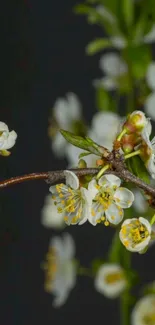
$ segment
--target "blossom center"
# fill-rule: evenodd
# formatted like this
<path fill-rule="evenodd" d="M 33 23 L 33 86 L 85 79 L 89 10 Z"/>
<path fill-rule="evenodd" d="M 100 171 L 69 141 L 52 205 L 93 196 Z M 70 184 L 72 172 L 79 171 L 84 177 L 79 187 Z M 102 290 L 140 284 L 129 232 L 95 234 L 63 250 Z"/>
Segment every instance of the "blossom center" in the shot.
<path fill-rule="evenodd" d="M 59 206 L 57 208 L 58 213 L 65 213 L 66 211 L 66 215 L 64 216 L 64 220 L 67 221 L 68 221 L 70 217 L 73 223 L 78 221 L 81 218 L 83 205 L 84 204 L 84 200 L 81 193 L 80 189 L 74 190 L 70 188 L 64 184 L 60 184 L 56 185 L 57 196 L 55 197 L 53 194 L 54 204 Z"/>
<path fill-rule="evenodd" d="M 143 317 L 143 321 L 145 325 L 154 325 L 155 323 L 155 312 L 148 314 Z"/>
<path fill-rule="evenodd" d="M 123 272 L 113 272 L 115 273 L 107 274 L 105 278 L 105 279 L 108 284 L 114 284 L 114 283 L 119 281 L 122 280 L 123 276 Z"/>
<path fill-rule="evenodd" d="M 52 248 L 50 248 L 46 256 L 47 261 L 44 263 L 45 277 L 45 290 L 47 291 L 51 291 L 52 287 L 52 283 L 55 277 L 55 276 L 57 269 L 57 257 L 56 252 L 53 246 Z"/>

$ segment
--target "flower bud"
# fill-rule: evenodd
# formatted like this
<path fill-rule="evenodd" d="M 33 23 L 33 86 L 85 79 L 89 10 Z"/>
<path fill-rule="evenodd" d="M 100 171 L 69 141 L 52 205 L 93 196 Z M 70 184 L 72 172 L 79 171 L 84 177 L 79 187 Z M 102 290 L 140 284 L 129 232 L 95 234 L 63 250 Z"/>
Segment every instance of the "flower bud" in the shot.
<path fill-rule="evenodd" d="M 127 154 L 132 152 L 133 151 L 135 146 L 139 144 L 137 143 L 139 143 L 141 139 L 138 135 L 134 133 L 135 134 L 125 134 L 122 138 L 121 143 L 121 147 L 123 151 Z"/>
<path fill-rule="evenodd" d="M 125 123 L 124 122 L 123 128 L 125 128 L 128 134 L 136 132 L 141 132 L 145 126 L 147 122 L 147 120 L 144 113 L 141 111 L 134 111 L 133 113 L 129 115 Z"/>
<path fill-rule="evenodd" d="M 87 164 L 84 159 L 80 159 L 78 163 L 78 168 L 87 168 Z"/>

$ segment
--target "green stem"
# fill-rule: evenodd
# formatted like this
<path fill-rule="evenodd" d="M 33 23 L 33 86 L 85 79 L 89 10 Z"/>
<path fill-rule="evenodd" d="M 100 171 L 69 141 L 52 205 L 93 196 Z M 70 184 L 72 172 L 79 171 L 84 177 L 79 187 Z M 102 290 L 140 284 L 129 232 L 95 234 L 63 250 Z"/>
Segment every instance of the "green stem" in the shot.
<path fill-rule="evenodd" d="M 130 316 L 128 296 L 129 294 L 127 289 L 122 295 L 120 299 L 120 308 L 121 314 L 120 312 L 121 318 L 121 325 L 130 325 Z"/>
<path fill-rule="evenodd" d="M 141 150 L 136 150 L 138 151 L 135 151 L 131 153 L 124 156 L 124 158 L 125 160 L 137 155 L 139 155 L 141 152 Z"/>
<path fill-rule="evenodd" d="M 97 180 L 102 176 L 107 169 L 109 169 L 110 165 L 108 164 L 104 166 L 99 172 L 96 177 Z"/>

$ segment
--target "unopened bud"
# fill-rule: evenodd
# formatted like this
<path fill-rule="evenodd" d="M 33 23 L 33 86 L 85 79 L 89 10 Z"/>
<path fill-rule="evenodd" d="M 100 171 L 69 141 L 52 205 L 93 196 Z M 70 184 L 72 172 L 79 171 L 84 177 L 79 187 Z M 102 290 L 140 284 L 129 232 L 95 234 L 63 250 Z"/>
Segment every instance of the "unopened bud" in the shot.
<path fill-rule="evenodd" d="M 96 160 L 96 165 L 98 166 L 102 166 L 104 164 L 104 160 L 100 159 Z"/>
<path fill-rule="evenodd" d="M 80 159 L 78 163 L 78 168 L 87 168 L 87 164 L 84 159 Z"/>
<path fill-rule="evenodd" d="M 131 114 L 130 114 L 123 126 L 123 128 L 125 128 L 128 134 L 136 132 L 141 132 L 145 126 L 147 122 L 147 120 L 144 113 L 141 111 L 135 111 Z"/>
<path fill-rule="evenodd" d="M 126 154 L 131 153 L 134 149 L 135 146 L 138 145 L 139 141 L 140 143 L 141 138 L 135 133 L 136 134 L 126 134 L 122 137 L 121 144 L 122 149 Z"/>

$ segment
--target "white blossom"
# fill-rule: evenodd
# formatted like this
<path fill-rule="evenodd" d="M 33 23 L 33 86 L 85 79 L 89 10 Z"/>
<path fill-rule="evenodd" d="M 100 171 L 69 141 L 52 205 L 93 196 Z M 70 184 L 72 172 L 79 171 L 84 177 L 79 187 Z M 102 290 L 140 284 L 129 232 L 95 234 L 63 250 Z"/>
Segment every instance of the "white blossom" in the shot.
<path fill-rule="evenodd" d="M 57 208 L 54 204 L 53 206 L 53 201 L 51 195 L 52 194 L 48 194 L 45 198 L 44 205 L 41 212 L 41 221 L 44 226 L 50 228 L 59 229 L 64 228 L 65 224 L 64 219 L 62 214 L 57 214 Z"/>
<path fill-rule="evenodd" d="M 121 117 L 115 113 L 111 112 L 105 112 L 107 111 L 103 112 L 98 112 L 95 114 L 94 115 L 92 120 L 91 127 L 88 132 L 88 136 L 93 139 L 96 143 L 105 147 L 109 150 L 112 150 L 113 146 L 113 142 L 115 139 L 117 135 L 120 125 L 121 121 Z"/>
<path fill-rule="evenodd" d="M 148 220 L 144 218 L 140 217 L 141 218 L 134 218 L 125 220 L 122 225 L 121 228 L 119 235 L 122 243 L 126 248 L 128 250 L 132 252 L 141 252 L 149 245 L 151 238 L 151 233 L 152 231 L 151 226 Z"/>
<path fill-rule="evenodd" d="M 132 311 L 131 318 L 131 325 L 154 325 L 155 323 L 155 294 L 150 294 L 141 298 L 135 305 Z"/>
<path fill-rule="evenodd" d="M 61 214 L 61 216 L 64 220 L 67 225 L 74 224 L 78 224 L 80 225 L 87 221 L 88 218 L 90 213 L 91 201 L 91 193 L 85 188 L 80 186 L 78 177 L 72 172 L 67 170 L 64 172 L 66 179 L 66 184 L 58 184 L 55 186 L 51 186 L 49 190 L 52 192 L 52 201 L 51 214 L 55 214 L 55 218 L 60 218 L 59 214 Z"/>
<path fill-rule="evenodd" d="M 98 182 L 93 178 L 88 185 L 88 189 L 91 193 L 92 197 L 91 213 L 88 220 L 94 227 L 97 223 L 101 223 L 103 221 L 105 225 L 113 224 L 116 225 L 120 223 L 123 219 L 124 213 L 123 209 L 128 208 L 131 206 L 134 200 L 134 196 L 132 192 L 124 187 L 120 187 L 121 183 L 121 179 L 115 175 L 109 174 L 110 175 L 105 175 L 100 178 Z"/>
<path fill-rule="evenodd" d="M 79 121 L 80 121 L 81 117 L 81 112 L 82 110 L 81 105 L 77 97 L 74 93 L 68 93 L 67 95 L 66 93 L 66 98 L 58 98 L 55 103 L 53 109 L 53 114 L 55 121 L 56 119 L 57 126 L 58 124 L 57 130 L 53 138 L 52 139 L 52 149 L 57 156 L 62 158 L 65 154 L 66 148 L 68 144 L 64 137 L 61 134 L 58 129 L 64 129 L 68 131 L 73 131 L 73 126 L 74 122 Z"/>
<path fill-rule="evenodd" d="M 108 263 L 101 265 L 97 273 L 95 279 L 95 286 L 96 290 L 108 298 L 116 298 L 120 296 L 126 287 L 127 286 L 127 282 L 125 276 L 124 271 L 120 265 L 118 264 Z"/>
<path fill-rule="evenodd" d="M 14 130 L 10 132 L 7 125 L 3 122 L 0 122 L 0 154 L 4 155 L 8 153 L 9 155 L 9 152 L 7 150 L 12 148 L 15 144 L 17 137 L 17 135 L 15 131 Z"/>
<path fill-rule="evenodd" d="M 64 233 L 63 238 L 57 236 L 52 238 L 50 242 L 49 249 L 47 256 L 47 260 L 43 265 L 45 272 L 45 279 L 44 288 L 48 293 L 52 293 L 54 297 L 53 304 L 54 307 L 61 307 L 66 301 L 72 288 L 75 286 L 76 280 L 76 269 L 74 261 L 75 249 L 75 245 L 73 239 L 68 233 Z"/>
<path fill-rule="evenodd" d="M 115 53 L 108 53 L 103 55 L 102 55 L 99 62 L 99 66 L 101 70 L 104 74 L 104 77 L 101 78 L 93 81 L 94 86 L 102 86 L 107 90 L 113 90 L 117 88 L 118 86 L 118 80 L 117 82 L 118 77 L 119 77 L 126 74 L 127 72 L 127 65 L 120 56 L 119 54 Z"/>

